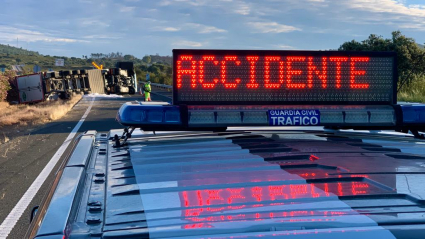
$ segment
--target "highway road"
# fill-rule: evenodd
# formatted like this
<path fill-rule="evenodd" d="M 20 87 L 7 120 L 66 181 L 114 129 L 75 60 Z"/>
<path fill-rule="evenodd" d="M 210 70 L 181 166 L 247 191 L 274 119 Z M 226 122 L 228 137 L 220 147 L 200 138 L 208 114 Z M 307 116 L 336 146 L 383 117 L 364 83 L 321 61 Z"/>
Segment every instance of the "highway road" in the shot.
<path fill-rule="evenodd" d="M 82 118 L 84 114 L 88 112 L 87 116 L 79 128 L 74 138 L 80 133 L 88 130 L 107 131 L 114 128 L 123 128 L 115 120 L 116 113 L 120 106 L 125 102 L 137 100 L 141 101 L 141 95 L 136 96 L 116 98 L 97 97 L 93 99 L 92 97 L 84 97 L 66 116 L 59 120 L 49 123 L 25 136 L 18 137 L 5 144 L 0 146 L 0 219 L 1 225 L 0 238 L 23 238 L 30 223 L 30 213 L 32 208 L 40 203 L 47 192 L 54 178 L 58 168 L 69 153 L 72 143 L 67 147 L 61 147 L 61 146 Z M 36 193 L 27 207 L 18 208 L 25 199 L 24 195 L 49 162 L 55 155 L 60 148 L 65 150 L 51 172 L 46 174 L 47 178 Z M 152 100 L 157 101 L 171 101 L 169 92 L 157 92 L 162 93 L 168 97 L 156 94 L 152 94 Z M 20 218 L 17 212 L 25 210 Z M 17 224 L 13 222 L 17 220 Z M 91 104 L 91 108 L 88 113 Z"/>

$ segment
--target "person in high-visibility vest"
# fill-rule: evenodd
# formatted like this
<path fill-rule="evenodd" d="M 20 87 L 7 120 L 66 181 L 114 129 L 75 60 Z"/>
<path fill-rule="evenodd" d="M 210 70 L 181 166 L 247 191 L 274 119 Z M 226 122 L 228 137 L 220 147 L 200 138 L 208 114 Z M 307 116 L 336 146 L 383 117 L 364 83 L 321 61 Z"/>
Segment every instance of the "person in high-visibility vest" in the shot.
<path fill-rule="evenodd" d="M 147 81 L 144 86 L 144 89 L 145 101 L 151 101 L 150 92 L 151 94 L 151 88 L 150 81 Z"/>

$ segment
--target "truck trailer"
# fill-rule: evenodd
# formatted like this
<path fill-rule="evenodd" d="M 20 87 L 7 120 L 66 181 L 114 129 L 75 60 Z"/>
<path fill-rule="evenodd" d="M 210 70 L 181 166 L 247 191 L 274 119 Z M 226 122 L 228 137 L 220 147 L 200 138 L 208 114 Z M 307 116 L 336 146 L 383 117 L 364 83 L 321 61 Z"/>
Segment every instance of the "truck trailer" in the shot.
<path fill-rule="evenodd" d="M 25 100 L 21 97 L 21 102 L 26 103 L 34 103 L 40 101 L 39 99 L 55 99 L 59 98 L 63 99 L 67 99 L 76 94 L 88 94 L 92 93 L 103 94 L 135 94 L 137 87 L 137 80 L 133 64 L 132 62 L 118 62 L 115 68 L 105 69 L 86 69 L 74 70 L 52 71 L 28 75 L 18 76 L 17 81 L 22 83 L 18 85 L 17 89 L 21 96 L 30 94 L 32 95 L 36 93 L 42 96 L 37 96 L 37 100 Z M 33 85 L 39 85 L 38 92 L 30 92 Z M 40 77 L 35 77 L 36 74 Z"/>

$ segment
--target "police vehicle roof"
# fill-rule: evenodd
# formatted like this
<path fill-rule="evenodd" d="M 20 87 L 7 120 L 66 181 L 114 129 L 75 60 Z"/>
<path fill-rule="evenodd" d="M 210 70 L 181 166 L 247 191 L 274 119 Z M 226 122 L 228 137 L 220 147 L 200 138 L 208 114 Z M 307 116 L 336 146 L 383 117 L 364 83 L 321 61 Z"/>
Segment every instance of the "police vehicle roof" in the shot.
<path fill-rule="evenodd" d="M 300 238 L 421 238 L 424 232 L 423 201 L 425 194 L 423 189 L 425 152 L 423 142 L 406 134 L 382 131 L 324 130 L 320 127 L 307 129 L 287 128 L 250 128 L 229 129 L 225 132 L 164 132 L 156 134 L 136 130 L 126 146 L 115 148 L 112 135 L 121 134 L 123 130 L 113 130 L 107 134 L 90 131 L 82 136 L 62 171 L 49 205 L 45 209 L 39 229 L 34 233 L 39 239 L 56 238 L 66 233 L 69 238 L 252 238 L 260 237 L 273 238 L 293 237 Z"/>

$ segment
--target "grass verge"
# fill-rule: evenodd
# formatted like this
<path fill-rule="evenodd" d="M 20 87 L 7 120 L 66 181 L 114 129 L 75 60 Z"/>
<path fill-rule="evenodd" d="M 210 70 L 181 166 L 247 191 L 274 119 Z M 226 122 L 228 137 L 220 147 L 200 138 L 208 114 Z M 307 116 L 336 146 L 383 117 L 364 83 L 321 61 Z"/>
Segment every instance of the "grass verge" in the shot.
<path fill-rule="evenodd" d="M 406 92 L 401 92 L 399 93 L 398 94 L 398 101 L 408 102 L 421 103 L 425 103 L 425 92 L 412 93 Z"/>
<path fill-rule="evenodd" d="M 32 105 L 10 105 L 5 102 L 0 102 L 0 128 L 15 125 L 24 126 L 28 125 L 32 125 L 49 122 L 50 121 L 59 119 L 65 115 L 82 97 L 81 95 L 78 95 L 69 100 L 48 101 Z"/>

